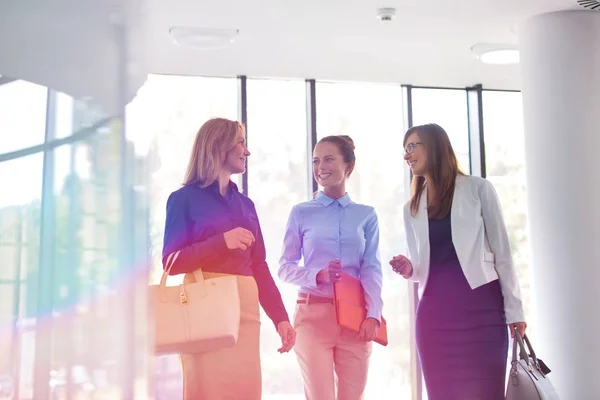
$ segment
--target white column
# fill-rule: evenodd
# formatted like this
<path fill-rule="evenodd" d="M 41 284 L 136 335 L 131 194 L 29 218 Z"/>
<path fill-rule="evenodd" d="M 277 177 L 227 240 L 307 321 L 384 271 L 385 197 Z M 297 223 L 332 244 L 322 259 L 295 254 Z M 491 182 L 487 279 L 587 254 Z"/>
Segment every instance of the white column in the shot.
<path fill-rule="evenodd" d="M 536 16 L 525 22 L 519 30 L 522 73 L 529 216 L 533 269 L 533 287 L 536 317 L 532 342 L 536 351 L 553 371 L 549 376 L 563 399 L 600 399 L 600 379 L 598 375 L 600 359 L 600 11 L 563 11 Z"/>

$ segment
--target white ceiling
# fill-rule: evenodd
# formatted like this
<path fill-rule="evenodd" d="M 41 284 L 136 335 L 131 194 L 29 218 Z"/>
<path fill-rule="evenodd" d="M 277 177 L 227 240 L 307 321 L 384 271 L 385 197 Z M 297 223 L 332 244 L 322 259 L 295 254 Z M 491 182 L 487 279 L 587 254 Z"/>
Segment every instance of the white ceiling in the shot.
<path fill-rule="evenodd" d="M 503 89 L 520 89 L 520 76 L 518 65 L 504 66 L 485 65 L 473 58 L 469 47 L 478 42 L 517 44 L 516 27 L 522 20 L 539 13 L 571 8 L 576 4 L 575 0 L 290 0 L 149 0 L 148 7 L 149 44 L 152 48 L 148 61 L 153 72 L 181 74 L 311 78 L 330 80 L 379 81 L 419 85 L 465 87 L 481 82 L 485 87 Z M 214 28 L 237 28 L 241 32 L 233 45 L 227 49 L 199 51 L 174 45 L 168 33 L 170 27 L 178 25 Z M 396 7 L 397 15 L 393 22 L 382 23 L 375 16 L 377 7 Z"/>
<path fill-rule="evenodd" d="M 111 11 L 117 6 L 126 10 L 129 31 L 127 51 L 129 82 L 124 98 L 131 99 L 148 73 L 159 73 L 222 76 L 246 75 L 252 77 L 310 78 L 322 80 L 372 81 L 432 86 L 463 87 L 479 83 L 488 88 L 520 89 L 519 65 L 503 66 L 484 65 L 472 57 L 469 47 L 479 42 L 517 43 L 515 27 L 527 17 L 540 13 L 576 7 L 576 0 L 387 0 L 245 0 L 0 0 L 0 74 L 39 83 L 78 97 L 90 96 L 106 107 L 109 113 L 119 112 L 117 95 L 122 86 L 118 81 L 120 60 L 114 26 L 111 22 Z M 234 44 L 225 49 L 201 51 L 175 45 L 168 31 L 174 26 L 239 29 L 240 33 Z M 383 6 L 396 8 L 397 16 L 392 22 L 382 23 L 375 17 L 376 9 Z"/>

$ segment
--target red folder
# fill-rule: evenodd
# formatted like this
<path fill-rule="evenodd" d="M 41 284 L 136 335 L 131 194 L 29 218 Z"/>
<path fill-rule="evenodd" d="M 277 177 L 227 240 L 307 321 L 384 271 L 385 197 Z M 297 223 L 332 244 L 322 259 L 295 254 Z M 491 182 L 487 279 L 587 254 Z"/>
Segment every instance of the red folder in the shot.
<path fill-rule="evenodd" d="M 346 273 L 342 272 L 341 280 L 334 283 L 334 299 L 337 321 L 340 326 L 357 333 L 359 332 L 361 324 L 365 320 L 367 312 L 362 285 L 360 281 Z M 382 316 L 380 325 L 377 331 L 376 337 L 374 341 L 386 347 L 388 343 L 386 320 Z"/>

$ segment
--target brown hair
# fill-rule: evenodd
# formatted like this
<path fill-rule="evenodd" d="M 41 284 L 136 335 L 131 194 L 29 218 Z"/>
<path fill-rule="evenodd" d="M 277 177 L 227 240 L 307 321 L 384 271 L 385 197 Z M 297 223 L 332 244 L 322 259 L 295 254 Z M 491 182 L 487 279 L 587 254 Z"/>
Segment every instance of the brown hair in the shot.
<path fill-rule="evenodd" d="M 345 135 L 334 135 L 321 138 L 317 144 L 322 142 L 326 142 L 331 143 L 337 146 L 344 159 L 344 162 L 350 164 L 350 170 L 348 176 L 352 173 L 355 166 L 356 159 L 354 149 L 355 151 L 355 146 L 353 140 L 349 136 Z"/>
<path fill-rule="evenodd" d="M 236 145 L 240 131 L 245 137 L 245 128 L 239 122 L 230 120 L 223 118 L 214 118 L 205 122 L 200 128 L 196 135 L 193 145 L 184 180 L 184 185 L 195 184 L 199 184 L 203 188 L 209 186 L 217 179 L 225 158 L 226 153 Z"/>
<path fill-rule="evenodd" d="M 413 216 L 417 215 L 422 194 L 426 185 L 433 190 L 435 197 L 433 204 L 428 204 L 428 213 L 430 218 L 439 219 L 446 217 L 451 210 L 456 180 L 456 176 L 465 174 L 460 169 L 458 162 L 447 133 L 442 127 L 434 123 L 411 127 L 405 134 L 403 144 L 405 148 L 410 134 L 417 133 L 427 152 L 427 173 L 431 181 L 427 182 L 425 176 L 416 176 L 412 178 L 410 209 Z"/>

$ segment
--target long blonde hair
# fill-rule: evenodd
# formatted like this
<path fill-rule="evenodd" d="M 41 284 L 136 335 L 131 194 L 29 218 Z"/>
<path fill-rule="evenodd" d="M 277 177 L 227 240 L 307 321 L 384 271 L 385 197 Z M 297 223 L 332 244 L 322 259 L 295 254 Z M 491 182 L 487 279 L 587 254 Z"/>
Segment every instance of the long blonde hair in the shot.
<path fill-rule="evenodd" d="M 223 118 L 214 118 L 205 122 L 200 128 L 195 138 L 187 168 L 184 181 L 184 185 L 197 184 L 204 188 L 212 184 L 218 177 L 225 158 L 226 153 L 236 145 L 240 131 L 245 137 L 245 129 L 241 123 Z"/>

